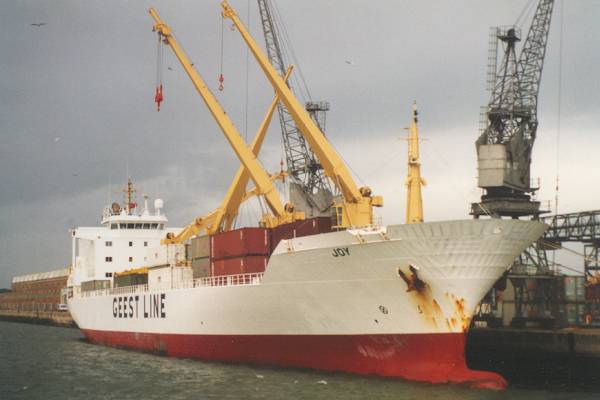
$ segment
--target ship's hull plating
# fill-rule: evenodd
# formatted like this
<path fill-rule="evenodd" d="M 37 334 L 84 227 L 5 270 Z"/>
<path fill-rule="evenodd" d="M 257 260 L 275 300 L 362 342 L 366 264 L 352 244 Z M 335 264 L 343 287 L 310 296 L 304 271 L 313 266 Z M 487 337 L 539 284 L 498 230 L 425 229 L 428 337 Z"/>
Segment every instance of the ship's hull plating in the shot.
<path fill-rule="evenodd" d="M 492 372 L 470 370 L 466 365 L 464 355 L 465 333 L 373 335 L 200 335 L 118 332 L 82 330 L 90 342 L 104 345 L 141 350 L 169 356 L 214 361 L 316 369 L 326 371 L 340 371 L 364 375 L 376 375 L 386 377 L 400 377 L 405 379 L 433 383 L 466 383 L 473 387 L 500 389 L 506 387 L 506 381 L 500 376 Z"/>
<path fill-rule="evenodd" d="M 468 383 L 474 386 L 500 388 L 507 386 L 505 380 L 497 374 L 467 369 L 464 356 L 465 335 L 476 305 L 517 256 L 543 233 L 544 225 L 535 222 L 494 220 L 478 221 L 469 220 L 387 227 L 387 232 L 343 232 L 299 238 L 281 243 L 271 258 L 262 281 L 238 286 L 212 286 L 153 289 L 142 292 L 76 295 L 69 302 L 72 315 L 88 339 L 92 342 L 156 352 L 178 357 L 308 368 L 401 378 L 422 381 Z"/>

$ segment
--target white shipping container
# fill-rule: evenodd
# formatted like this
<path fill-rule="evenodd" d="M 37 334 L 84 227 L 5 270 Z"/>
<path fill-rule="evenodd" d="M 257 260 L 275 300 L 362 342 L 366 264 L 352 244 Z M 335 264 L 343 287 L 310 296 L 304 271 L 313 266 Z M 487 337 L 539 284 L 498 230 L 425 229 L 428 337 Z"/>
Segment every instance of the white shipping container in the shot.
<path fill-rule="evenodd" d="M 186 261 L 186 249 L 184 244 L 171 244 L 167 245 L 159 245 L 148 249 L 146 258 L 149 266 L 150 267 L 168 265 L 184 265 Z"/>

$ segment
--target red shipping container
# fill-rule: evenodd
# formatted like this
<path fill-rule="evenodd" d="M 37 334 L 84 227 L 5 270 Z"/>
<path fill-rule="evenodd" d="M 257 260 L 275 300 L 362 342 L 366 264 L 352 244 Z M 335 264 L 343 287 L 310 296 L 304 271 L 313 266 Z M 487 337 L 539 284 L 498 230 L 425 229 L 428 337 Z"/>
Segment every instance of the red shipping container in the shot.
<path fill-rule="evenodd" d="M 318 217 L 300 221 L 295 221 L 296 237 L 299 237 L 331 232 L 331 225 L 332 225 L 330 217 Z"/>
<path fill-rule="evenodd" d="M 268 261 L 268 256 L 244 256 L 244 257 L 216 260 L 212 261 L 211 265 L 212 275 L 217 276 L 236 275 L 240 274 L 264 272 Z"/>
<path fill-rule="evenodd" d="M 286 224 L 282 225 L 276 227 L 271 230 L 271 252 L 274 251 L 277 246 L 281 240 L 294 238 L 296 236 L 295 231 L 295 223 Z"/>
<path fill-rule="evenodd" d="M 587 301 L 600 303 L 600 286 L 590 286 L 585 288 L 586 298 Z"/>
<path fill-rule="evenodd" d="M 265 228 L 250 227 L 248 228 L 242 228 L 217 234 L 211 237 L 211 251 L 212 259 L 217 260 L 228 258 L 233 258 L 251 255 L 269 255 L 270 251 L 270 240 L 269 230 Z"/>
<path fill-rule="evenodd" d="M 272 229 L 271 236 L 271 251 L 273 251 L 281 240 L 288 240 L 293 238 L 314 235 L 322 233 L 327 233 L 332 231 L 331 217 L 317 217 L 311 219 L 296 221 L 292 223 L 278 226 L 278 227 Z"/>

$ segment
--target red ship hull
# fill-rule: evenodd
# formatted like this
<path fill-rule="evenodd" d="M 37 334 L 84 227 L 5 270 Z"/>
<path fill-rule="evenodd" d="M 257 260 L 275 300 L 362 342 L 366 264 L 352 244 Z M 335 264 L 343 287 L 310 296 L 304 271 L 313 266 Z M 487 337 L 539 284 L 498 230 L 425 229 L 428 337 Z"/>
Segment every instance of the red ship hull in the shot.
<path fill-rule="evenodd" d="M 469 370 L 464 357 L 465 333 L 360 335 L 198 335 L 115 332 L 92 330 L 83 330 L 90 342 L 106 345 L 160 353 L 170 356 L 203 360 L 316 369 L 316 370 L 349 372 L 361 375 L 375 375 L 385 377 L 394 377 L 432 383 L 456 383 L 478 388 L 503 389 L 507 386 L 506 380 L 499 375 L 491 372 Z"/>

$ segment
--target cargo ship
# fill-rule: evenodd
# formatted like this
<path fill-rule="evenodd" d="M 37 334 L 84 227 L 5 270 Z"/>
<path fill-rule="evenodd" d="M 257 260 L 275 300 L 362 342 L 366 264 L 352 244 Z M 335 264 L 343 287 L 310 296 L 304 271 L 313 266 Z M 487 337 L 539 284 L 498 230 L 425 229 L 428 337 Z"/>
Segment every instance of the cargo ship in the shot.
<path fill-rule="evenodd" d="M 500 219 L 451 221 L 375 227 L 332 232 L 330 221 L 325 218 L 308 219 L 272 229 L 255 227 L 238 229 L 211 236 L 195 237 L 188 246 L 170 245 L 163 254 L 148 242 L 157 241 L 165 232 L 166 217 L 160 211 L 149 213 L 146 207 L 140 215 L 114 207 L 107 211 L 101 227 L 73 229 L 73 268 L 69 281 L 68 305 L 73 318 L 88 340 L 94 343 L 150 351 L 172 356 L 206 360 L 306 368 L 403 378 L 417 381 L 466 383 L 479 387 L 504 387 L 504 379 L 494 373 L 470 370 L 465 363 L 464 352 L 465 337 L 475 308 L 480 300 L 523 250 L 541 235 L 546 226 L 538 222 Z M 160 261 L 149 267 L 142 267 L 152 258 Z M 149 250 L 143 256 L 138 248 Z"/>
<path fill-rule="evenodd" d="M 222 1 L 223 17 L 231 20 L 272 85 L 276 94 L 252 143 L 248 145 L 181 48 L 170 29 L 151 8 L 159 44 L 171 47 L 241 163 L 220 207 L 182 229 L 167 228 L 162 201 L 155 201 L 155 210 L 150 211 L 146 203 L 139 213 L 129 183 L 124 206 L 114 203 L 104 211 L 101 227 L 73 229 L 73 265 L 68 284 L 68 307 L 76 323 L 90 342 L 203 360 L 305 368 L 402 378 L 433 383 L 450 382 L 485 388 L 504 388 L 507 381 L 495 373 L 469 370 L 464 357 L 465 338 L 476 306 L 519 254 L 540 237 L 547 226 L 537 221 L 504 220 L 500 219 L 423 222 L 416 132 L 417 114 L 414 109 L 409 155 L 409 203 L 415 207 L 407 213 L 407 224 L 387 226 L 376 222 L 372 208 L 383 206 L 383 199 L 366 186 L 358 187 L 343 159 L 333 148 L 321 130 L 285 84 L 292 67 L 280 76 L 226 1 Z M 327 216 L 308 217 L 291 203 L 284 204 L 273 184 L 274 176 L 267 173 L 257 159 L 271 117 L 278 102 L 282 103 L 336 191 L 327 208 Z M 262 196 L 267 209 L 256 227 L 232 228 L 241 202 L 254 195 Z M 162 83 L 156 88 L 157 107 L 162 100 Z M 257 186 L 246 192 L 250 180 Z"/>

